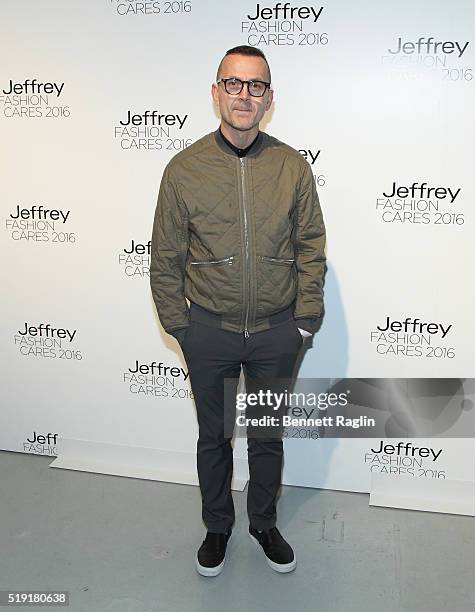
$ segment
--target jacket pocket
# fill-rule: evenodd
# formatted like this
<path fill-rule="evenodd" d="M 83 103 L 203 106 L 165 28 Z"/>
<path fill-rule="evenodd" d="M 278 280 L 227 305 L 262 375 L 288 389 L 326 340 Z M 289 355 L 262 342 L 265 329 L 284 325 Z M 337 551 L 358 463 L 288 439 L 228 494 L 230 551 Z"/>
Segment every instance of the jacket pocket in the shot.
<path fill-rule="evenodd" d="M 237 254 L 221 258 L 204 260 L 196 260 L 190 259 L 187 263 L 185 270 L 185 295 L 191 301 L 215 313 L 227 314 L 238 312 L 242 308 L 241 271 L 240 258 Z"/>
<path fill-rule="evenodd" d="M 229 264 L 227 265 L 232 265 L 234 261 L 234 256 L 229 256 L 229 257 L 213 260 L 209 260 L 189 261 L 190 265 L 197 266 L 215 266 L 224 265 Z"/>
<path fill-rule="evenodd" d="M 291 265 L 295 262 L 295 258 L 279 258 L 267 256 L 259 256 L 259 257 L 262 261 L 267 262 L 278 264 L 287 265 Z"/>
<path fill-rule="evenodd" d="M 257 312 L 258 316 L 268 316 L 285 308 L 291 304 L 295 299 L 297 288 L 297 272 L 295 264 L 295 258 L 284 258 L 261 255 L 257 255 Z"/>

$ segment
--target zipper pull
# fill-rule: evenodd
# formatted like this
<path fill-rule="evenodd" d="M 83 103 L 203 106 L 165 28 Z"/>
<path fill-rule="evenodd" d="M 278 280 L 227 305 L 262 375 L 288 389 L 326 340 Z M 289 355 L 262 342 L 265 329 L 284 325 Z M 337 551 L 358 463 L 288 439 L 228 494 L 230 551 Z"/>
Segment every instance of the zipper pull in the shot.
<path fill-rule="evenodd" d="M 249 338 L 249 333 L 247 329 L 244 331 L 244 336 L 245 338 Z"/>

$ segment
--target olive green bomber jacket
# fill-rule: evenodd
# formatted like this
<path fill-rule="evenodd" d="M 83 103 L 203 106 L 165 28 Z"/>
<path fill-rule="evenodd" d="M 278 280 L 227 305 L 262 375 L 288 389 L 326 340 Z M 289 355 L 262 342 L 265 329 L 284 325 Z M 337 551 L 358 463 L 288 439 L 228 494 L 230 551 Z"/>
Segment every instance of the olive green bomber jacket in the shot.
<path fill-rule="evenodd" d="M 297 151 L 264 132 L 260 132 L 256 143 L 246 157 L 240 158 L 230 151 L 217 130 L 203 137 L 175 156 L 165 168 L 161 182 L 153 224 L 150 271 L 150 286 L 161 324 L 168 333 L 189 326 L 190 312 L 185 298 L 214 314 L 221 328 L 248 334 L 270 328 L 272 316 L 292 306 L 294 319 L 316 320 L 323 312 L 323 282 L 325 263 L 325 228 L 311 167 Z"/>

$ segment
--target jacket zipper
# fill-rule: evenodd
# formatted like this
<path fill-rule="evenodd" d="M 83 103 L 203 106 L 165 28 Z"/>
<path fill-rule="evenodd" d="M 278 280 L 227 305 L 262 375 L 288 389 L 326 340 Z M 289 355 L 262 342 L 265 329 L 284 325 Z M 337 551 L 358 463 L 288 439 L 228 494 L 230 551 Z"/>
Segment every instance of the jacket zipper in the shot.
<path fill-rule="evenodd" d="M 250 292 L 250 284 L 249 261 L 249 244 L 248 229 L 247 216 L 245 192 L 245 176 L 244 172 L 245 166 L 244 159 L 242 156 L 240 159 L 241 177 L 241 181 L 243 204 L 244 239 L 245 243 L 245 251 L 246 273 L 247 277 L 246 279 L 248 287 L 246 303 L 244 337 L 249 338 L 248 323 L 249 312 Z"/>
<path fill-rule="evenodd" d="M 207 264 L 214 265 L 212 264 L 217 265 L 227 263 L 230 265 L 233 263 L 234 256 L 230 256 L 222 259 L 217 260 L 201 261 L 192 261 L 191 260 L 190 265 L 209 265 Z"/>

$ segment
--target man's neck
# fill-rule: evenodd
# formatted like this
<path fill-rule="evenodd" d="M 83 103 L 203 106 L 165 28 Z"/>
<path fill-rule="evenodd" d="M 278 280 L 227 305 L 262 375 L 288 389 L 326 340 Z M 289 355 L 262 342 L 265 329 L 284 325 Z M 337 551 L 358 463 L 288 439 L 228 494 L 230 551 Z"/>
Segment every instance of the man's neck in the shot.
<path fill-rule="evenodd" d="M 240 149 L 244 149 L 248 147 L 256 138 L 258 134 L 259 130 L 259 126 L 255 126 L 255 127 L 248 131 L 243 132 L 232 128 L 223 122 L 221 122 L 220 129 L 222 134 L 236 147 Z"/>

